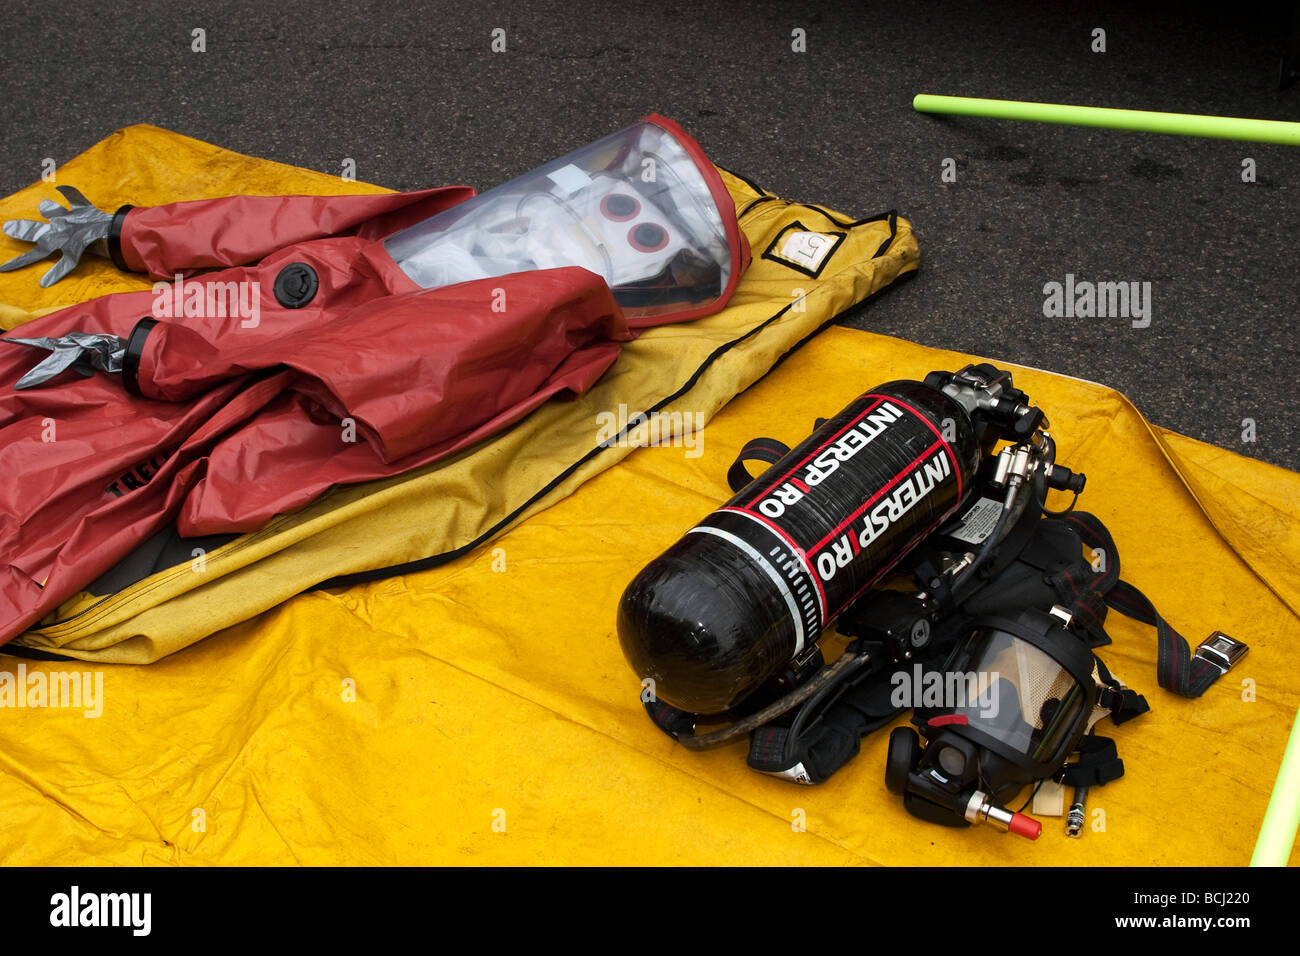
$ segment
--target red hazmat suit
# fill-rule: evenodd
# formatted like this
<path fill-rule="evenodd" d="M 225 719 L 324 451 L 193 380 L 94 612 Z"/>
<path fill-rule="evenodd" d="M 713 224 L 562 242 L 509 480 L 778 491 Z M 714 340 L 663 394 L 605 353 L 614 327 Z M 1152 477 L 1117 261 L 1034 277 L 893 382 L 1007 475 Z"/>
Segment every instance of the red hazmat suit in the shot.
<path fill-rule="evenodd" d="M 725 259 L 710 296 L 673 303 L 670 288 L 690 255 L 655 262 L 656 274 L 615 288 L 593 269 L 570 265 L 501 273 L 518 250 L 499 253 L 500 216 L 479 230 L 493 242 L 490 262 L 476 238 L 468 266 L 485 277 L 426 288 L 411 278 L 404 256 L 383 240 L 414 235 L 416 252 L 443 262 L 455 257 L 424 241 L 432 223 L 439 242 L 474 222 L 456 211 L 501 209 L 464 186 L 372 197 L 234 197 L 119 210 L 109 248 L 117 264 L 162 280 L 153 290 L 107 296 L 30 321 L 9 337 L 61 337 L 73 332 L 114 334 L 127 342 L 120 375 L 66 373 L 38 388 L 13 388 L 41 355 L 16 343 L 0 349 L 0 470 L 23 478 L 0 486 L 0 644 L 24 631 L 171 521 L 183 536 L 255 531 L 274 515 L 300 508 L 334 485 L 387 477 L 429 464 L 509 426 L 554 395 L 581 393 L 595 383 L 638 329 L 715 312 L 724 306 L 749 258 L 726 188 L 698 146 L 672 122 L 652 115 L 641 123 L 680 147 L 707 188 Z M 603 173 L 587 176 L 568 162 L 578 152 L 547 165 L 546 203 L 573 219 L 576 241 L 590 247 L 593 229 L 613 228 L 645 256 L 671 253 L 675 230 L 641 222 L 655 203 L 602 193 L 596 223 L 578 201 Z M 608 137 L 598 162 L 630 162 Z M 514 216 L 524 207 L 518 191 L 505 195 Z M 179 275 L 214 267 L 226 267 L 183 281 Z"/>

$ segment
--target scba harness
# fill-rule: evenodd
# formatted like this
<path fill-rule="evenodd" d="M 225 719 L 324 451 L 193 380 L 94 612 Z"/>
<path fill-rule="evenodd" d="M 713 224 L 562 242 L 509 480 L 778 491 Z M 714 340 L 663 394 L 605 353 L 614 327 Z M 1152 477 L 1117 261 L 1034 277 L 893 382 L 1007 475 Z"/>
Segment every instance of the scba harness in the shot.
<path fill-rule="evenodd" d="M 913 723 L 928 743 L 923 753 L 917 731 L 904 726 L 892 734 L 885 781 L 915 816 L 949 826 L 987 821 L 1027 836 L 1037 836 L 1038 823 L 1001 808 L 1023 788 L 1050 779 L 1078 789 L 1104 784 L 1124 774 L 1114 742 L 1093 729 L 1106 716 L 1117 725 L 1148 711 L 1147 700 L 1115 678 L 1095 650 L 1112 642 L 1104 627 L 1110 608 L 1155 627 L 1159 646 L 1157 676 L 1160 686 L 1188 698 L 1198 697 L 1246 652 L 1245 645 L 1217 632 L 1194 652 L 1138 589 L 1120 578 L 1119 550 L 1099 518 L 1071 507 L 1061 514 L 1045 510 L 1047 487 L 1081 493 L 1085 478 L 1055 464 L 1055 444 L 1044 431 L 1004 423 L 979 437 L 985 456 L 956 515 L 928 533 L 890 571 L 892 578 L 873 585 L 837 615 L 835 627 L 851 640 L 840 658 L 827 667 L 815 641 L 730 712 L 732 726 L 697 735 L 699 715 L 646 694 L 645 709 L 660 729 L 694 750 L 726 742 L 750 732 L 749 767 L 805 785 L 824 782 L 858 753 L 862 737 L 914 709 Z M 727 474 L 737 498 L 802 456 L 771 438 L 748 442 Z M 920 688 L 953 686 L 953 677 L 1000 674 L 988 687 L 1002 705 L 993 717 L 975 696 L 937 701 L 921 695 Z M 1042 466 L 1021 466 L 1034 500 L 1014 507 L 997 502 L 1019 452 L 1038 446 Z M 925 384 L 950 391 L 963 375 L 986 389 L 1001 372 L 979 365 L 974 375 L 934 373 Z M 992 442 L 1007 437 L 1027 439 L 992 456 Z M 753 479 L 746 464 L 757 461 L 773 467 Z M 1011 389 L 1008 375 L 1004 395 L 1023 406 L 1023 394 Z M 916 587 L 897 589 L 909 574 Z M 813 438 L 829 430 L 822 419 Z"/>

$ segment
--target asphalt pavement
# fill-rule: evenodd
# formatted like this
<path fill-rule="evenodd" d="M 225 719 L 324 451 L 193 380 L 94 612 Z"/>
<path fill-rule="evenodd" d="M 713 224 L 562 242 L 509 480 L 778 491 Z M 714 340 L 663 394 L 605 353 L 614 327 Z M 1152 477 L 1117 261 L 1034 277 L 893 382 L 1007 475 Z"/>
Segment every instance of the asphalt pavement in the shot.
<path fill-rule="evenodd" d="M 1153 422 L 1232 450 L 1300 471 L 1298 194 L 1300 151 L 1293 147 L 917 114 L 911 96 L 925 92 L 1300 121 L 1300 85 L 1279 91 L 1278 68 L 1295 4 L 1197 10 L 1183 5 L 913 2 L 594 3 L 589 0 L 519 4 L 240 3 L 6 4 L 0 12 L 0 108 L 4 115 L 0 189 L 10 193 L 38 179 L 46 156 L 62 163 L 122 126 L 147 122 L 252 155 L 333 173 L 352 158 L 358 178 L 402 190 L 463 181 L 485 189 L 654 110 L 679 120 L 717 162 L 782 195 L 861 216 L 894 207 L 914 223 L 923 253 L 919 276 L 845 317 L 856 327 L 1102 382 L 1126 393 Z M 1053 316 L 1045 288 L 1068 281 L 1137 283 L 1146 315 Z"/>

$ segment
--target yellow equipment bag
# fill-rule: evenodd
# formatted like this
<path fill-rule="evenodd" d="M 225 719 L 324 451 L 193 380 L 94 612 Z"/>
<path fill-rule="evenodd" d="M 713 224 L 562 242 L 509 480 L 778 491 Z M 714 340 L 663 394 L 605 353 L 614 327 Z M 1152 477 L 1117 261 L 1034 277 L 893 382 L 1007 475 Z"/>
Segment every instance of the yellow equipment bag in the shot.
<path fill-rule="evenodd" d="M 762 433 L 792 444 L 873 384 L 962 366 L 973 359 L 842 327 L 825 330 L 720 412 L 727 399 L 836 313 L 917 262 L 904 222 L 871 272 L 854 265 L 842 285 L 803 285 L 807 312 L 795 311 L 797 284 L 763 266 L 764 239 L 792 215 L 810 228 L 818 210 L 769 199 L 744 213 L 756 263 L 731 308 L 717 317 L 649 334 L 611 373 L 603 404 L 548 405 L 526 421 L 553 424 L 576 411 L 591 450 L 598 410 L 617 409 L 619 394 L 633 412 L 688 386 L 663 408 L 707 415 L 711 424 L 690 446 L 659 433 L 652 448 L 611 447 L 570 471 L 550 492 L 556 448 L 537 450 L 511 433 L 428 473 L 331 495 L 333 506 L 229 554 L 207 554 L 207 576 L 159 601 L 71 637 L 59 648 L 89 661 L 3 661 L 0 678 L 0 858 L 11 864 L 867 864 L 1238 865 L 1247 862 L 1300 689 L 1292 664 L 1300 628 L 1300 476 L 1150 426 L 1121 395 L 1098 385 L 1017 367 L 1016 381 L 1052 419 L 1063 463 L 1090 476 L 1085 505 L 1114 533 L 1128 578 L 1193 642 L 1215 627 L 1251 644 L 1246 660 L 1195 701 L 1156 688 L 1154 632 L 1123 616 L 1108 620 L 1107 662 L 1149 698 L 1153 712 L 1114 730 L 1128 773 L 1091 796 L 1085 839 L 1071 840 L 1049 819 L 1037 844 L 981 828 L 951 831 L 912 819 L 882 783 L 887 728 L 865 738 L 861 755 L 824 786 L 803 788 L 747 770 L 744 744 L 698 754 L 674 744 L 647 720 L 614 630 L 618 596 L 636 572 L 730 494 L 724 473 L 745 441 Z M 325 189 L 327 178 L 241 158 L 150 128 L 132 128 L 99 145 L 101 159 L 70 180 L 112 201 L 209 194 L 203 161 L 248 163 L 245 190 Z M 345 588 L 310 591 L 246 621 L 251 606 L 301 590 L 312 561 L 336 568 L 390 544 L 431 555 L 430 540 L 456 552 L 436 566 Z M 853 227 L 866 262 L 889 233 L 885 221 Z M 0 297 L 32 312 L 31 286 L 2 276 Z M 454 533 L 411 511 L 420 494 L 450 496 L 432 506 Z M 105 265 L 79 281 L 79 295 L 109 292 Z M 506 532 L 488 540 L 494 518 L 526 502 Z M 697 377 L 696 335 L 719 355 Z M 119 168 L 145 178 L 116 188 L 108 171 Z M 232 625 L 194 644 L 215 620 Z M 42 303 L 68 296 L 64 281 Z M 329 513 L 355 508 L 336 526 Z M 758 329 L 734 345 L 737 328 Z"/>

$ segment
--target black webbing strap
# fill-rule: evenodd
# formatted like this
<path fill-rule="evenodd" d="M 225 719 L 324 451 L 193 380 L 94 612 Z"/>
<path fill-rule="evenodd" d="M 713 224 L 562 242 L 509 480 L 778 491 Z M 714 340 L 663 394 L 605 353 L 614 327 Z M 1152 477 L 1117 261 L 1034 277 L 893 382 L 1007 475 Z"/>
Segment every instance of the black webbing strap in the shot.
<path fill-rule="evenodd" d="M 1103 686 L 1100 690 L 1098 704 L 1109 711 L 1113 723 L 1119 725 L 1150 710 L 1149 704 L 1142 695 L 1131 689 L 1124 687 L 1113 676 L 1100 657 L 1094 655 L 1094 660 Z"/>
<path fill-rule="evenodd" d="M 1061 599 L 1061 603 L 1072 612 L 1075 624 L 1082 627 L 1092 637 L 1094 648 L 1111 642 L 1104 629 L 1107 607 L 1104 595 L 1119 581 L 1119 557 L 1112 538 L 1107 530 L 1094 516 L 1080 512 L 1072 512 L 1064 516 L 1043 519 L 1069 529 L 1083 543 L 1102 555 L 1103 566 L 1101 571 L 1080 562 L 1071 567 L 1067 566 L 1049 577 L 1049 581 Z"/>
<path fill-rule="evenodd" d="M 676 740 L 681 735 L 689 736 L 693 734 L 696 722 L 696 715 L 678 709 L 658 699 L 648 699 L 643 701 L 647 713 L 655 725 L 666 734 Z"/>
<path fill-rule="evenodd" d="M 1156 628 L 1158 641 L 1157 677 L 1159 685 L 1189 699 L 1198 697 L 1222 675 L 1223 671 L 1209 661 L 1194 657 L 1187 641 L 1161 617 L 1152 604 L 1138 589 L 1119 578 L 1119 558 L 1111 535 L 1096 517 L 1084 512 L 1072 512 L 1054 520 L 1068 522 L 1076 531 L 1085 545 L 1104 553 L 1105 570 L 1094 574 L 1092 581 L 1079 583 L 1080 591 L 1089 587 L 1104 596 L 1106 604 L 1119 612 Z"/>
<path fill-rule="evenodd" d="M 891 700 L 893 685 L 888 674 L 872 669 L 846 678 L 842 686 L 819 706 L 809 703 L 810 710 L 799 717 L 798 737 L 792 724 L 766 725 L 755 730 L 751 735 L 747 763 L 752 769 L 806 784 L 822 783 L 858 753 L 862 736 L 888 724 L 907 709 L 894 706 Z"/>
<path fill-rule="evenodd" d="M 751 733 L 748 763 L 754 769 L 803 783 L 821 783 L 858 753 L 861 736 L 887 724 L 906 709 L 894 706 L 891 700 L 893 684 L 873 668 L 865 668 L 846 677 L 815 707 L 809 704 L 795 708 L 791 713 L 797 715 L 807 706 L 808 710 L 799 722 L 798 738 L 792 738 L 793 726 L 789 719 L 759 727 Z M 643 703 L 648 716 L 659 729 L 676 741 L 695 735 L 697 716 L 657 699 L 646 699 Z"/>
<path fill-rule="evenodd" d="M 1079 760 L 1066 765 L 1057 776 L 1058 781 L 1067 786 L 1077 787 L 1081 786 L 1088 787 L 1102 785 L 1123 775 L 1124 771 L 1123 761 L 1119 758 L 1114 740 L 1093 734 L 1085 736 L 1078 750 Z"/>
<path fill-rule="evenodd" d="M 1157 675 L 1160 685 L 1185 697 L 1194 698 L 1201 696 L 1224 672 L 1210 661 L 1194 657 L 1187 642 L 1160 616 L 1149 599 L 1136 588 L 1121 580 L 1106 596 L 1108 605 L 1124 614 L 1156 627 L 1158 636 L 1158 652 Z"/>
<path fill-rule="evenodd" d="M 825 720 L 815 731 L 803 735 L 791 745 L 790 728 L 770 725 L 757 729 L 751 734 L 750 749 L 747 760 L 748 766 L 757 771 L 783 777 L 799 783 L 814 784 L 823 782 L 859 752 L 861 736 L 875 728 L 869 725 L 861 734 L 857 732 L 858 728 L 846 728 Z M 876 726 L 893 720 L 892 715 Z"/>
<path fill-rule="evenodd" d="M 745 466 L 747 461 L 758 461 L 770 465 L 777 461 L 790 451 L 789 447 L 775 439 L 759 437 L 751 440 L 745 444 L 727 473 L 727 480 L 732 492 L 738 492 L 754 479 Z"/>

